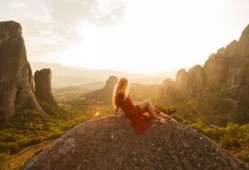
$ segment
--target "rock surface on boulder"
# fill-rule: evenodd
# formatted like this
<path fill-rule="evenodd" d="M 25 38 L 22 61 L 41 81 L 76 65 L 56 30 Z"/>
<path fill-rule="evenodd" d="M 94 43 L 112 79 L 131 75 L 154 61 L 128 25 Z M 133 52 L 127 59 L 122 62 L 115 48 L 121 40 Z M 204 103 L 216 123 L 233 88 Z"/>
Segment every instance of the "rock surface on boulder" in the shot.
<path fill-rule="evenodd" d="M 238 159 L 231 156 L 230 154 L 219 147 L 208 138 L 194 130 L 179 123 L 172 123 L 164 124 L 154 123 L 142 136 L 137 136 L 128 119 L 122 116 L 117 118 L 115 125 L 112 117 L 108 117 L 87 121 L 80 124 L 65 134 L 54 144 L 49 148 L 40 153 L 34 157 L 25 165 L 24 170 L 76 170 L 109 169 L 156 169 L 179 170 L 194 169 L 199 170 L 208 169 L 225 170 L 223 169 L 236 170 L 248 170 L 249 167 Z"/>

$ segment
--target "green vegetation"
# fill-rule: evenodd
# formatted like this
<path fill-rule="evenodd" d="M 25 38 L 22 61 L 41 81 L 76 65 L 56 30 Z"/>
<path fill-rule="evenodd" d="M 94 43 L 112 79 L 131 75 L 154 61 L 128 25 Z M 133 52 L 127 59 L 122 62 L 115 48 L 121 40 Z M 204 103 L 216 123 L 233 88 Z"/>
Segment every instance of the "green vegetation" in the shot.
<path fill-rule="evenodd" d="M 33 156 L 40 152 L 41 150 L 45 149 L 51 145 L 55 140 L 49 140 L 51 141 L 41 143 L 26 149 L 22 152 L 11 156 L 7 154 L 0 154 L 0 164 L 1 170 L 14 170 L 19 169 L 23 166 L 25 162 Z"/>
<path fill-rule="evenodd" d="M 188 120 L 195 121 L 198 119 L 200 119 L 205 122 L 209 124 L 211 124 L 225 127 L 226 126 L 228 122 L 232 122 L 236 123 L 240 125 L 245 124 L 249 122 L 249 109 L 247 110 L 238 108 L 237 110 L 231 106 L 231 104 L 225 100 L 222 96 L 217 95 L 213 95 L 211 96 L 207 96 L 205 97 L 192 99 L 188 101 L 179 102 L 178 105 L 178 110 L 176 114 Z"/>
<path fill-rule="evenodd" d="M 181 121 L 180 122 L 190 127 L 195 129 L 201 133 L 207 136 L 219 145 L 219 146 L 228 151 L 234 156 L 239 158 L 249 164 L 249 124 L 241 125 L 229 122 L 225 127 L 220 127 L 212 125 L 210 125 L 200 120 L 198 120 L 195 122 L 191 122 L 178 117 L 175 118 Z"/>
<path fill-rule="evenodd" d="M 0 124 L 0 167 L 7 167 L 8 170 L 14 169 L 18 169 L 36 152 L 46 147 L 40 147 L 29 153 L 24 155 L 19 158 L 15 158 L 14 154 L 15 154 L 28 147 L 29 146 L 60 137 L 64 133 L 71 128 L 83 121 L 109 115 L 113 113 L 113 106 L 92 106 L 82 105 L 82 102 L 79 100 L 72 100 L 70 101 L 62 102 L 58 103 L 61 109 L 56 109 L 56 108 L 45 103 L 42 103 L 43 107 L 44 107 L 51 112 L 49 114 L 37 112 L 31 110 L 25 109 L 21 110 L 10 120 L 6 122 Z"/>
<path fill-rule="evenodd" d="M 12 158 L 13 157 L 8 154 L 0 153 L 0 165 L 1 169 L 4 167 L 7 161 L 8 160 Z"/>
<path fill-rule="evenodd" d="M 174 113 L 178 110 L 179 106 L 175 105 L 171 105 L 167 107 L 164 106 L 160 104 L 156 104 L 155 107 L 160 110 L 164 113 L 169 114 L 169 115 Z"/>
<path fill-rule="evenodd" d="M 22 166 L 25 162 L 37 152 L 48 146 L 43 146 L 43 145 L 25 154 L 18 157 L 14 154 L 29 146 L 53 139 L 57 138 L 69 129 L 83 121 L 113 114 L 114 110 L 112 106 L 108 105 L 85 105 L 83 100 L 76 98 L 71 98 L 68 96 L 67 100 L 62 99 L 57 103 L 61 109 L 54 108 L 46 103 L 42 103 L 43 107 L 47 110 L 49 114 L 41 113 L 25 109 L 20 111 L 17 115 L 7 122 L 0 124 L 0 167 L 6 167 L 11 170 L 17 169 Z M 197 130 L 210 138 L 223 148 L 229 151 L 233 155 L 248 163 L 249 163 L 249 124 L 244 123 L 249 121 L 248 116 L 249 115 L 244 112 L 237 113 L 232 111 L 222 99 L 216 96 L 213 96 L 204 98 L 195 99 L 188 101 L 182 100 L 166 107 L 161 104 L 156 104 L 156 107 L 166 113 L 170 114 L 176 112 L 174 117 L 180 122 L 188 126 Z M 141 98 L 145 98 L 142 95 Z"/>
<path fill-rule="evenodd" d="M 61 115 L 61 117 L 57 117 L 53 116 L 43 113 L 35 112 L 30 110 L 26 110 L 21 113 L 17 114 L 14 118 L 7 122 L 0 124 L 0 152 L 5 153 L 13 154 L 30 145 L 34 144 L 39 143 L 46 140 L 56 138 L 60 136 L 68 129 L 82 120 L 86 119 L 85 115 L 78 116 L 80 115 L 74 115 L 76 116 L 70 119 L 65 115 Z"/>

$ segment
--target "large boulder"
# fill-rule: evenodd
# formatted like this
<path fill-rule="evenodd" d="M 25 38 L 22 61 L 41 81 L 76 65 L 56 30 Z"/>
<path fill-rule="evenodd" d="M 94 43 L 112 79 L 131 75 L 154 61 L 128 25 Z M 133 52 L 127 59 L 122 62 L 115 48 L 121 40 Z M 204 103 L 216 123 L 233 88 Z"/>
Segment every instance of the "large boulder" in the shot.
<path fill-rule="evenodd" d="M 162 124 L 154 123 L 142 136 L 137 136 L 130 124 L 129 120 L 122 116 L 116 118 L 116 124 L 114 124 L 112 116 L 99 119 L 88 121 L 80 124 L 65 134 L 52 146 L 35 156 L 25 165 L 24 170 L 64 170 L 119 169 L 165 169 L 172 170 L 177 169 L 181 170 L 190 169 L 194 169 L 198 170 L 209 169 L 224 170 L 222 169 L 239 170 L 248 170 L 249 168 L 247 165 L 238 159 L 233 157 L 227 152 L 222 149 L 208 138 L 194 130 L 179 123 L 175 123 Z"/>
<path fill-rule="evenodd" d="M 11 20 L 6 22 L 0 22 L 0 84 L 0 122 L 7 120 L 11 117 L 16 114 L 16 109 L 21 108 L 29 108 L 37 111 L 44 112 L 37 101 L 34 93 L 32 72 L 28 61 L 27 61 L 25 45 L 22 35 L 22 29 L 20 24 Z"/>
<path fill-rule="evenodd" d="M 55 106 L 57 106 L 57 104 L 54 99 L 52 94 L 51 83 L 52 74 L 50 69 L 41 69 L 43 70 L 36 71 L 34 75 L 35 85 L 35 91 L 37 98 L 41 101 L 47 102 L 49 104 Z"/>

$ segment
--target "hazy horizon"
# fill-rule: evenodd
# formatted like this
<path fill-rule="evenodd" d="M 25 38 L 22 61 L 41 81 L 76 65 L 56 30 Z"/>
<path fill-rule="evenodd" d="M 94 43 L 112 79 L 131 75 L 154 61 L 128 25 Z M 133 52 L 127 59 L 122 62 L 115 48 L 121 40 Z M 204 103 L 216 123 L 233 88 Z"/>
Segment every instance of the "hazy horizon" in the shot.
<path fill-rule="evenodd" d="M 176 73 L 174 72 L 166 72 L 150 73 L 152 74 L 146 73 L 135 73 L 117 70 L 100 69 L 92 68 L 86 68 L 69 66 L 65 66 L 59 63 L 34 62 L 30 62 L 33 74 L 38 70 L 45 68 L 47 68 L 51 69 L 52 73 L 52 84 L 53 88 L 57 88 L 81 85 L 84 85 L 94 83 L 104 82 L 111 76 L 115 76 L 119 78 L 124 77 L 128 78 L 130 82 L 130 83 L 149 84 L 162 84 L 164 80 L 168 79 L 172 79 L 175 80 Z"/>
<path fill-rule="evenodd" d="M 44 65 L 58 65 L 67 68 L 69 68 L 81 71 L 84 70 L 88 70 L 105 71 L 112 71 L 117 72 L 130 74 L 137 75 L 161 75 L 167 73 L 165 74 L 175 75 L 179 69 L 172 70 L 168 71 L 167 70 L 165 71 L 146 72 L 135 72 L 128 70 L 122 70 L 109 68 L 104 68 L 88 67 L 76 66 L 72 66 L 57 62 L 53 62 L 39 61 L 31 61 L 30 63 L 32 68 L 32 64 L 36 64 L 41 66 L 37 67 L 38 68 L 42 69 Z M 185 68 L 180 68 L 180 69 L 184 69 L 189 70 Z M 198 65 L 198 62 L 197 64 L 194 65 Z M 35 71 L 37 70 L 32 70 Z"/>
<path fill-rule="evenodd" d="M 0 10 L 0 21 L 13 20 L 21 23 L 27 50 L 28 60 L 32 62 L 40 62 L 59 63 L 66 66 L 113 70 L 122 70 L 137 73 L 171 72 L 183 68 L 188 69 L 194 65 L 198 64 L 203 65 L 210 55 L 239 37 L 244 28 L 249 24 L 249 1 L 245 0 L 216 0 L 205 1 L 191 0 L 187 1 L 181 0 L 172 1 L 166 0 L 160 0 L 156 1 L 148 0 L 87 0 L 83 1 L 77 0 L 55 0 L 51 1 L 45 0 L 2 0 Z"/>

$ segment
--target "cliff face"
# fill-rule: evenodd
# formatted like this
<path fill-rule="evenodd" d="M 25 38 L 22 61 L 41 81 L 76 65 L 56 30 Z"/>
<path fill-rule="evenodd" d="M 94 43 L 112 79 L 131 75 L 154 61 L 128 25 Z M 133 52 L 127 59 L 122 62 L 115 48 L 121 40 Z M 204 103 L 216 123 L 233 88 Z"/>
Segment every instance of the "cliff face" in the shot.
<path fill-rule="evenodd" d="M 15 114 L 17 108 L 22 107 L 26 107 L 38 111 L 42 112 L 43 111 L 36 99 L 34 92 L 32 72 L 28 60 L 27 62 L 26 51 L 24 41 L 22 37 L 22 29 L 20 24 L 16 22 L 12 21 L 6 22 L 0 22 L 0 84 L 0 122 L 7 120 Z"/>
<path fill-rule="evenodd" d="M 198 97 L 199 97 L 202 95 L 203 91 L 202 87 L 205 82 L 203 74 L 203 71 L 200 65 L 196 65 L 187 72 L 186 71 L 185 69 L 182 69 L 177 72 L 176 79 L 176 88 L 183 92 L 184 95 L 189 98 Z"/>
<path fill-rule="evenodd" d="M 141 136 L 137 136 L 130 124 L 129 120 L 122 116 L 117 118 L 115 125 L 113 122 L 112 117 L 108 117 L 89 121 L 80 124 L 65 134 L 51 147 L 40 153 L 28 162 L 23 170 L 31 170 L 35 169 L 44 170 L 72 170 L 76 169 L 80 170 L 95 169 L 183 169 L 181 170 L 190 169 L 219 169 L 244 170 L 249 169 L 247 165 L 232 156 L 227 152 L 220 148 L 208 138 L 200 134 L 196 131 L 178 123 L 174 124 L 169 123 L 164 125 L 155 123 Z"/>
<path fill-rule="evenodd" d="M 183 92 L 188 98 L 192 98 L 204 96 L 215 92 L 222 93 L 235 100 L 237 100 L 238 104 L 243 104 L 249 95 L 249 24 L 243 32 L 239 40 L 240 41 L 232 41 L 229 45 L 224 48 L 219 49 L 216 53 L 211 55 L 205 63 L 203 67 L 199 66 L 195 66 L 188 71 L 188 72 L 183 69 L 179 70 L 176 77 L 176 84 L 177 88 Z"/>
<path fill-rule="evenodd" d="M 39 71 L 36 71 L 34 75 L 35 85 L 35 92 L 37 97 L 40 101 L 44 101 L 50 104 L 50 105 L 57 106 L 57 104 L 54 99 L 52 93 L 51 86 L 51 82 L 52 74 L 50 69 L 43 69 Z"/>
<path fill-rule="evenodd" d="M 218 51 L 218 53 L 216 54 L 211 55 L 207 61 L 206 61 L 204 66 L 203 69 L 204 73 L 206 76 L 205 78 L 206 82 L 205 86 L 210 87 L 214 87 L 212 88 L 219 89 L 224 88 L 226 82 L 226 78 L 228 70 L 228 57 L 227 59 L 224 55 L 224 52 Z M 225 49 L 219 49 L 223 51 Z"/>

